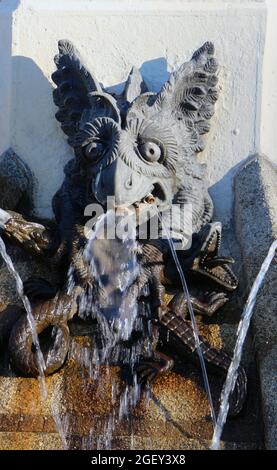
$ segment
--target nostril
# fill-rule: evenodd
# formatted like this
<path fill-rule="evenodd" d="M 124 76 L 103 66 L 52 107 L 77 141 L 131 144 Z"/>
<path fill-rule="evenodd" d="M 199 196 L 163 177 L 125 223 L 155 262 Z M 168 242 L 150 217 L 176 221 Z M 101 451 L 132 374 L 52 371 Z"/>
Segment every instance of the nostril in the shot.
<path fill-rule="evenodd" d="M 129 189 L 132 187 L 132 179 L 130 176 L 125 182 L 125 186 L 128 190 Z"/>

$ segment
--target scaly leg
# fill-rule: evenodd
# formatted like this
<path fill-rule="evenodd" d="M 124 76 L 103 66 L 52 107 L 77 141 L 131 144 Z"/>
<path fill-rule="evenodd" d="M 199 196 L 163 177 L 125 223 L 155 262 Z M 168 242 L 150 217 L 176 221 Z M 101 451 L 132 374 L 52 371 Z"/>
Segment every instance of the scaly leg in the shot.
<path fill-rule="evenodd" d="M 195 297 L 191 296 L 190 298 L 194 312 L 201 315 L 212 316 L 220 308 L 227 302 L 228 298 L 224 293 L 216 293 L 212 292 L 211 294 L 207 295 L 205 300 L 201 300 Z M 185 317 L 188 312 L 187 300 L 183 293 L 177 293 L 170 302 L 168 306 L 177 316 Z"/>

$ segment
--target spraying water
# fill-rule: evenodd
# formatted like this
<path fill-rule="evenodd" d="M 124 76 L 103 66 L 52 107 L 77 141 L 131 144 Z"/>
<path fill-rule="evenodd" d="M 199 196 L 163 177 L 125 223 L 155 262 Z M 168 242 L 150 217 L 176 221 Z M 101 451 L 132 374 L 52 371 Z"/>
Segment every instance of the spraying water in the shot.
<path fill-rule="evenodd" d="M 32 309 L 30 303 L 28 299 L 24 293 L 23 283 L 18 273 L 15 269 L 12 261 L 6 250 L 5 244 L 0 236 L 0 253 L 2 257 L 5 262 L 10 273 L 14 277 L 16 284 L 16 289 L 19 296 L 23 304 L 27 314 L 27 318 L 31 331 L 33 343 L 35 347 L 37 360 L 39 371 L 39 378 L 41 390 L 42 397 L 45 398 L 47 397 L 47 389 L 45 380 L 45 376 L 44 372 L 46 367 L 43 355 L 40 346 L 34 318 L 32 313 Z"/>
<path fill-rule="evenodd" d="M 174 243 L 169 233 L 168 229 L 166 225 L 163 221 L 161 214 L 157 210 L 157 214 L 165 233 L 167 237 L 173 258 L 180 277 L 181 282 L 184 293 L 187 300 L 189 313 L 190 315 L 192 325 L 196 348 L 200 363 L 203 376 L 204 384 L 208 399 L 209 402 L 211 415 L 214 427 L 215 427 L 216 423 L 216 417 L 214 409 L 208 377 L 201 345 L 199 338 L 199 334 L 193 309 L 185 277 L 177 255 Z"/>
<path fill-rule="evenodd" d="M 250 324 L 258 292 L 268 271 L 275 254 L 277 247 L 277 239 L 272 244 L 267 255 L 255 280 L 242 314 L 242 317 L 238 327 L 236 344 L 234 350 L 232 362 L 231 362 L 221 396 L 221 402 L 220 409 L 215 427 L 212 441 L 211 450 L 219 450 L 220 446 L 220 440 L 227 417 L 229 408 L 229 399 L 235 385 L 236 381 L 238 368 L 240 364 L 245 340 Z"/>

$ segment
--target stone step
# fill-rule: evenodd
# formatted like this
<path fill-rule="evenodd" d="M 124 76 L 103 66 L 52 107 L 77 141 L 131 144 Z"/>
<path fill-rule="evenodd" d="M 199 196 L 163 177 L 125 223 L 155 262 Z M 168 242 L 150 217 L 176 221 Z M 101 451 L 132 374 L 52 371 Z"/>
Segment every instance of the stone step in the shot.
<path fill-rule="evenodd" d="M 135 435 L 133 437 L 127 436 L 118 437 L 112 440 L 112 449 L 123 450 L 131 449 L 136 450 L 208 450 L 211 442 L 207 440 L 200 441 L 196 439 L 186 439 L 179 441 L 177 446 L 175 440 L 171 438 L 159 439 L 151 439 L 148 437 L 143 438 Z M 0 450 L 62 450 L 64 447 L 59 434 L 55 433 L 33 432 L 0 432 Z M 237 443 L 231 442 L 221 442 L 221 450 L 252 450 L 259 449 L 259 444 L 252 442 L 241 442 Z M 71 436 L 71 449 L 79 449 L 83 442 L 79 436 Z M 93 450 L 93 439 L 91 439 L 92 448 Z"/>
<path fill-rule="evenodd" d="M 41 399 L 39 383 L 37 379 L 9 376 L 0 376 L 0 433 L 2 437 L 0 447 L 17 446 L 24 448 L 39 448 L 40 441 L 48 448 L 61 445 L 53 415 L 66 436 L 70 448 L 96 447 L 94 436 L 102 436 L 112 413 L 115 417 L 114 444 L 127 449 L 133 445 L 137 448 L 152 449 L 170 449 L 208 448 L 213 431 L 208 402 L 203 386 L 199 369 L 187 363 L 182 373 L 173 372 L 166 376 L 160 377 L 152 386 L 152 398 L 149 402 L 144 395 L 127 419 L 118 420 L 122 387 L 122 378 L 118 367 L 101 367 L 98 381 L 90 377 L 87 361 L 86 349 L 89 345 L 89 337 L 74 337 L 70 355 L 65 365 L 58 373 L 46 378 L 48 397 L 45 401 Z M 253 402 L 250 393 L 245 415 L 229 422 L 223 434 L 224 445 L 233 447 L 242 443 L 257 448 L 260 440 L 260 435 L 257 429 L 256 402 Z M 223 380 L 211 374 L 210 383 L 215 404 L 217 404 Z M 216 345 L 217 333 L 213 336 L 210 328 L 210 341 Z M 115 393 L 111 393 L 113 383 Z M 231 443 L 236 439 L 238 444 Z M 252 384 L 249 388 L 255 390 Z"/>

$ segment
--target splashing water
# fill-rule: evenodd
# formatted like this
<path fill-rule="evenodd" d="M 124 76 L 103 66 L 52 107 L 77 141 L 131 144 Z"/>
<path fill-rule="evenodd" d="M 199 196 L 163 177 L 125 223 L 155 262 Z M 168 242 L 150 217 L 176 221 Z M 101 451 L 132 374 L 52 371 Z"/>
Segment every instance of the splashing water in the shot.
<path fill-rule="evenodd" d="M 29 300 L 24 293 L 23 282 L 15 268 L 11 259 L 6 250 L 6 247 L 1 237 L 0 238 L 0 253 L 2 257 L 5 262 L 10 273 L 15 279 L 16 287 L 17 292 L 23 304 L 27 314 L 27 318 L 31 331 L 33 343 L 35 347 L 38 367 L 39 369 L 39 379 L 42 397 L 46 400 L 47 394 L 47 389 L 45 380 L 45 376 L 44 372 L 46 367 L 43 355 L 40 346 L 34 318 L 32 313 L 32 309 Z"/>
<path fill-rule="evenodd" d="M 128 230 L 125 232 L 124 226 L 120 227 L 123 217 L 115 222 L 113 211 L 107 211 L 98 221 L 84 251 L 83 256 L 89 267 L 92 285 L 95 284 L 101 294 L 99 299 L 95 298 L 93 289 L 87 291 L 80 303 L 80 317 L 97 319 L 101 341 L 101 346 L 90 349 L 72 342 L 68 356 L 73 358 L 89 371 L 89 376 L 98 382 L 101 389 L 101 377 L 100 373 L 101 365 L 108 365 L 111 358 L 115 363 L 119 360 L 130 365 L 133 373 L 133 382 L 125 386 L 119 395 L 118 409 L 114 408 L 105 423 L 102 435 L 93 440 L 93 428 L 83 448 L 91 448 L 94 442 L 99 449 L 111 449 L 113 435 L 117 422 L 125 418 L 138 402 L 141 395 L 141 389 L 134 371 L 134 367 L 142 350 L 142 344 L 132 346 L 129 355 L 120 343 L 128 340 L 133 330 L 140 328 L 140 319 L 138 319 L 137 291 L 130 291 L 139 275 L 139 266 L 136 256 L 137 251 L 136 228 L 131 218 L 128 222 Z M 46 367 L 43 355 L 41 351 L 34 318 L 29 300 L 24 294 L 22 281 L 6 251 L 5 245 L 0 237 L 0 252 L 16 282 L 17 291 L 25 307 L 36 351 L 42 397 L 47 398 L 47 391 L 44 372 Z M 61 437 L 64 449 L 68 448 L 68 437 L 74 424 L 68 414 L 61 409 L 55 399 L 51 409 L 58 433 Z M 108 230 L 115 223 L 120 236 L 113 239 L 105 238 L 103 231 Z M 72 293 L 75 286 L 73 269 L 71 265 L 68 276 L 68 294 Z M 115 390 L 118 386 L 113 379 L 112 386 L 112 402 L 116 406 Z M 149 339 L 149 353 L 151 348 Z M 149 338 L 151 334 L 149 328 Z"/>
<path fill-rule="evenodd" d="M 197 353 L 199 358 L 200 363 L 203 377 L 204 384 L 208 399 L 210 408 L 211 416 L 214 428 L 216 424 L 216 417 L 214 409 L 208 377 L 203 354 L 201 347 L 201 343 L 199 339 L 199 333 L 189 293 L 188 288 L 184 274 L 177 255 L 173 240 L 170 235 L 167 227 L 163 220 L 162 216 L 157 209 L 157 214 L 161 224 L 167 237 L 171 251 L 176 267 L 178 271 L 184 293 L 187 300 L 189 313 L 191 320 Z"/>
<path fill-rule="evenodd" d="M 133 331 L 139 331 L 143 329 L 141 314 L 143 306 L 139 306 L 137 301 L 139 289 L 137 281 L 140 271 L 137 259 L 138 247 L 136 237 L 136 227 L 132 212 L 128 219 L 128 209 L 118 215 L 112 210 L 108 211 L 100 217 L 96 223 L 82 255 L 88 269 L 90 287 L 82 295 L 79 305 L 79 317 L 86 319 L 97 319 L 97 325 L 92 349 L 75 344 L 71 349 L 70 355 L 88 370 L 90 378 L 97 382 L 97 386 L 100 390 L 103 373 L 103 366 L 108 367 L 112 364 L 124 364 L 129 366 L 133 379 L 132 383 L 125 384 L 118 395 L 118 402 L 115 398 L 117 385 L 113 380 L 111 390 L 113 409 L 107 418 L 101 433 L 98 437 L 94 438 L 92 429 L 90 434 L 84 443 L 84 448 L 110 449 L 112 445 L 112 440 L 117 421 L 124 419 L 127 415 L 130 420 L 130 410 L 135 407 L 141 397 L 141 388 L 137 381 L 135 366 L 147 341 L 143 335 L 144 341 L 125 346 Z M 74 288 L 74 267 L 70 268 L 68 283 L 68 293 Z M 149 351 L 151 333 L 149 327 Z M 145 316 L 150 315 L 146 310 Z"/>
<path fill-rule="evenodd" d="M 69 428 L 70 423 L 69 422 L 69 417 L 68 415 L 62 416 L 59 410 L 58 405 L 56 402 L 52 402 L 54 403 L 51 403 L 51 413 L 57 430 L 62 442 L 64 450 L 68 450 L 67 435 Z"/>
<path fill-rule="evenodd" d="M 268 271 L 277 249 L 277 239 L 272 244 L 267 255 L 255 280 L 243 311 L 241 320 L 238 327 L 236 344 L 234 350 L 232 362 L 231 362 L 223 389 L 222 389 L 220 410 L 218 415 L 216 424 L 210 449 L 213 450 L 220 450 L 220 440 L 227 417 L 229 408 L 229 399 L 236 382 L 238 368 L 240 364 L 245 340 L 249 327 L 257 297 L 260 288 Z"/>

